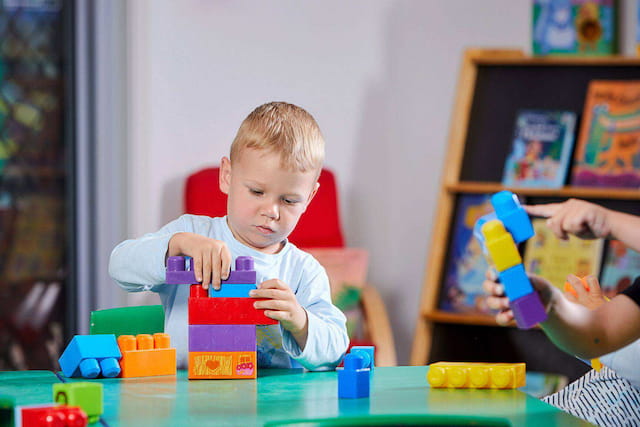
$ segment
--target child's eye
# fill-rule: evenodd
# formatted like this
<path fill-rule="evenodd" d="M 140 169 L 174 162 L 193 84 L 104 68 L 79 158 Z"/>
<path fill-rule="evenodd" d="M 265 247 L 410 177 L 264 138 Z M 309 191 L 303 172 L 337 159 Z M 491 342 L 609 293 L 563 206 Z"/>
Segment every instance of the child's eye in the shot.
<path fill-rule="evenodd" d="M 299 201 L 295 199 L 284 198 L 283 200 L 285 204 L 293 205 L 299 203 Z"/>
<path fill-rule="evenodd" d="M 250 192 L 255 195 L 262 195 L 263 193 L 263 191 L 255 189 L 250 189 Z"/>

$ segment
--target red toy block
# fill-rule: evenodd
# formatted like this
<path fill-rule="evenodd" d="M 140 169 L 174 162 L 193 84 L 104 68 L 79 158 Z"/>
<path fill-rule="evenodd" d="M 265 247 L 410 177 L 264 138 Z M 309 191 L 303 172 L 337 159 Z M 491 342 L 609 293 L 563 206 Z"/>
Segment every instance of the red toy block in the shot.
<path fill-rule="evenodd" d="M 255 309 L 253 305 L 256 302 L 264 299 L 244 298 L 230 298 L 190 297 L 188 303 L 188 321 L 190 325 L 220 324 L 229 325 L 241 325 L 245 324 L 262 325 L 269 325 L 278 324 L 278 320 L 270 319 L 264 315 L 264 310 Z"/>
<path fill-rule="evenodd" d="M 58 406 L 24 407 L 20 408 L 20 416 L 21 420 L 17 420 L 16 426 L 29 427 L 82 427 L 87 426 L 88 420 L 87 415 L 78 407 L 72 407 L 62 405 Z"/>

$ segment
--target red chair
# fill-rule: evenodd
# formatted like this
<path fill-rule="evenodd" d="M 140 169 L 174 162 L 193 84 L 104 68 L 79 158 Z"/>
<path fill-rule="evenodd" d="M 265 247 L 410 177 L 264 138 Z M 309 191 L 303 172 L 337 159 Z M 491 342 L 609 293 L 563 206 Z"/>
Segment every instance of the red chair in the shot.
<path fill-rule="evenodd" d="M 334 174 L 329 169 L 323 169 L 319 177 L 320 189 L 288 239 L 297 246 L 308 249 L 323 248 L 344 248 L 344 240 L 340 224 L 338 205 L 337 190 Z M 385 306 L 377 291 L 371 286 L 363 284 L 361 294 L 361 306 L 364 318 L 366 339 L 376 347 L 376 365 L 381 366 L 396 366 L 396 355 L 393 337 Z M 185 213 L 217 217 L 226 215 L 226 195 L 219 190 L 219 167 L 209 167 L 196 172 L 187 178 L 184 197 Z"/>

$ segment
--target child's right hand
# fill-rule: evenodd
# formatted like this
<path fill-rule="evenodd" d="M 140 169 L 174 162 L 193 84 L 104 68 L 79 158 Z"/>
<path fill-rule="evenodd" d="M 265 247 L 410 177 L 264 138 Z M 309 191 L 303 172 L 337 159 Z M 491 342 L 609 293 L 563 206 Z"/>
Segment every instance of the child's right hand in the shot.
<path fill-rule="evenodd" d="M 581 200 L 575 199 L 570 199 L 565 202 L 523 206 L 527 213 L 534 216 L 538 216 L 548 218 L 547 225 L 557 237 L 563 240 L 567 240 L 570 233 L 584 239 L 605 238 L 610 237 L 611 231 L 611 227 L 609 217 L 609 210 L 601 206 Z"/>
<path fill-rule="evenodd" d="M 225 280 L 229 277 L 232 257 L 230 252 L 225 242 L 203 236 L 198 234 L 186 232 L 181 232 L 173 235 L 169 242 L 168 252 L 167 256 L 189 256 L 193 258 L 192 267 L 197 281 L 202 283 L 203 289 L 208 289 L 210 282 L 215 290 L 220 288 L 221 280 Z"/>
<path fill-rule="evenodd" d="M 504 292 L 503 284 L 497 282 L 497 278 L 494 271 L 489 269 L 486 274 L 486 278 L 483 284 L 483 289 L 485 293 L 489 295 L 486 300 L 488 308 L 499 311 L 496 316 L 496 322 L 501 325 L 506 325 L 514 320 L 514 315 L 509 305 L 509 301 Z M 555 288 L 549 281 L 541 277 L 533 275 L 529 275 L 530 282 L 539 295 L 542 303 L 547 311 L 549 306 L 552 302 L 555 294 L 561 294 L 559 289 Z"/>

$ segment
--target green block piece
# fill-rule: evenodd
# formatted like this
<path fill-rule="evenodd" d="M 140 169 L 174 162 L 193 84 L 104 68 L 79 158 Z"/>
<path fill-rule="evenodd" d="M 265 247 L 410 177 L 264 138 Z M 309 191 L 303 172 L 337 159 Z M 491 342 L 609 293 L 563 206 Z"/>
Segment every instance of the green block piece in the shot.
<path fill-rule="evenodd" d="M 0 427 L 13 427 L 15 423 L 14 420 L 14 415 L 15 399 L 11 396 L 4 395 L 0 395 Z"/>
<path fill-rule="evenodd" d="M 90 334 L 113 334 L 117 336 L 124 335 L 153 334 L 159 332 L 164 332 L 164 312 L 161 305 L 151 305 L 149 306 L 141 306 L 125 307 L 101 310 L 91 312 L 90 319 Z"/>
<path fill-rule="evenodd" d="M 59 383 L 53 385 L 53 400 L 57 403 L 72 406 L 79 406 L 87 415 L 89 423 L 97 423 L 103 412 L 103 385 L 95 382 L 75 382 L 73 383 Z"/>

